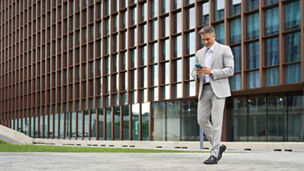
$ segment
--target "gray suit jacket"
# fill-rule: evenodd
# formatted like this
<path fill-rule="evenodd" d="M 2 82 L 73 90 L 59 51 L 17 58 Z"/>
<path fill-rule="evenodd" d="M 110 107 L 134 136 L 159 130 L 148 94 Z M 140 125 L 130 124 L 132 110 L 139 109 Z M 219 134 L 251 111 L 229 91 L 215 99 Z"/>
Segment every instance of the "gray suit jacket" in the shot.
<path fill-rule="evenodd" d="M 234 58 L 231 50 L 229 46 L 223 45 L 216 42 L 215 43 L 214 50 L 213 54 L 211 58 L 211 66 L 212 76 L 210 76 L 210 82 L 213 90 L 215 94 L 218 98 L 223 98 L 227 97 L 232 95 L 231 94 L 230 87 L 228 77 L 232 76 L 234 72 Z M 204 65 L 205 61 L 204 56 L 205 58 L 206 47 L 204 47 L 196 52 L 195 63 L 196 64 Z M 200 100 L 202 92 L 203 88 L 203 83 L 205 74 L 201 74 L 199 78 L 200 81 L 198 97 Z M 196 67 L 194 66 L 193 65 L 192 76 L 195 79 L 197 79 L 196 72 Z"/>

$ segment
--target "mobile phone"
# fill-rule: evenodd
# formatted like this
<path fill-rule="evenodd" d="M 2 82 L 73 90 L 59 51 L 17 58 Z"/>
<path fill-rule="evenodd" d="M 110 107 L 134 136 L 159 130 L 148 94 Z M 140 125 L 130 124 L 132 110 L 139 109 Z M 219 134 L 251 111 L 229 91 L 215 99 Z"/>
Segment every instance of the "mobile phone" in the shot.
<path fill-rule="evenodd" d="M 195 64 L 195 67 L 199 69 L 202 69 L 202 66 L 199 64 Z"/>

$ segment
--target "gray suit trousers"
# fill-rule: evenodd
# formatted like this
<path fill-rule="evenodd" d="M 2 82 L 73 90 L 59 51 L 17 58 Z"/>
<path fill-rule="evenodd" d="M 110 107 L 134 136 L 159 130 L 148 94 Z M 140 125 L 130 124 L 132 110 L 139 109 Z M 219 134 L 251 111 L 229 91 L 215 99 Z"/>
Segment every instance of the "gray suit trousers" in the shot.
<path fill-rule="evenodd" d="M 212 147 L 210 154 L 211 155 L 218 157 L 219 149 L 221 142 L 222 125 L 223 119 L 223 113 L 225 102 L 225 98 L 218 98 L 213 91 L 211 86 L 210 84 L 208 85 L 203 87 L 202 95 L 198 102 L 198 112 L 197 117 L 198 123 L 202 129 L 210 143 Z M 210 115 L 211 117 L 211 123 L 210 120 Z"/>

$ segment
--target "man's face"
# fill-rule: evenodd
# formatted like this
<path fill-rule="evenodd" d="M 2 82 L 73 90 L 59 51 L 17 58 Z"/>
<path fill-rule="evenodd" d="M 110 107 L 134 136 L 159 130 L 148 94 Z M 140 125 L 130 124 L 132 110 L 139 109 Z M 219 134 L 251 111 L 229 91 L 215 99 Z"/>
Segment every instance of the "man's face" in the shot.
<path fill-rule="evenodd" d="M 205 33 L 207 34 L 202 34 L 201 36 L 204 44 L 206 48 L 209 48 L 214 44 L 216 36 L 215 34 Z"/>

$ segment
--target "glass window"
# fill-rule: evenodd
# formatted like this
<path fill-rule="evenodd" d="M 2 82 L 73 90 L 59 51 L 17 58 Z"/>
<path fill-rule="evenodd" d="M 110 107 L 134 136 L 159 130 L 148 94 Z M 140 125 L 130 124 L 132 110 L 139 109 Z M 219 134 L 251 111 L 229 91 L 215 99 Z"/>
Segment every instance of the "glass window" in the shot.
<path fill-rule="evenodd" d="M 225 42 L 225 36 L 224 23 L 221 23 L 214 26 L 215 29 L 216 39 L 216 41 L 219 43 L 224 44 Z"/>
<path fill-rule="evenodd" d="M 78 120 L 77 135 L 78 139 L 81 139 L 82 137 L 82 131 L 83 127 L 82 120 L 83 122 L 82 118 L 83 116 L 81 111 L 79 112 L 77 112 L 78 117 L 77 121 Z"/>
<path fill-rule="evenodd" d="M 215 4 L 214 8 L 215 6 L 214 12 L 215 10 L 215 21 L 216 21 L 224 19 L 224 14 L 225 4 L 225 0 L 215 0 Z"/>
<path fill-rule="evenodd" d="M 230 0 L 230 9 L 229 7 L 230 16 L 239 15 L 241 11 L 241 0 Z"/>
<path fill-rule="evenodd" d="M 195 19 L 196 21 L 195 16 L 196 16 L 195 13 L 195 9 L 194 7 L 192 8 L 186 9 L 186 30 L 189 30 L 195 28 Z"/>
<path fill-rule="evenodd" d="M 196 57 L 192 56 L 188 58 L 186 58 L 185 62 L 186 60 L 186 67 L 185 65 L 186 71 L 186 80 L 193 80 L 191 73 L 193 68 L 195 64 L 195 58 Z"/>
<path fill-rule="evenodd" d="M 265 10 L 265 35 L 277 34 L 279 30 L 279 14 L 278 7 L 274 8 Z"/>
<path fill-rule="evenodd" d="M 301 22 L 300 18 L 301 20 L 300 2 L 298 1 L 300 0 L 289 3 L 285 5 L 284 6 L 285 15 L 284 16 L 285 26 L 285 30 L 288 30 L 300 27 Z"/>
<path fill-rule="evenodd" d="M 113 27 L 111 28 L 113 28 L 113 32 L 117 32 L 118 28 L 118 15 L 113 15 L 115 16 L 112 16 Z"/>
<path fill-rule="evenodd" d="M 109 36 L 108 36 L 104 38 L 104 45 L 105 49 L 104 47 L 105 51 L 105 54 L 103 55 L 109 55 L 110 53 L 110 40 Z"/>
<path fill-rule="evenodd" d="M 120 108 L 121 107 L 117 106 L 115 107 L 114 108 L 114 128 L 115 140 L 120 140 Z"/>
<path fill-rule="evenodd" d="M 54 114 L 54 138 L 58 138 L 58 134 L 59 136 L 58 131 L 58 127 L 59 129 L 58 125 L 58 121 L 59 117 L 58 114 Z"/>
<path fill-rule="evenodd" d="M 147 57 L 148 59 L 147 52 L 147 46 L 144 46 L 140 48 L 141 61 L 141 65 L 147 65 L 147 59 L 148 61 Z"/>
<path fill-rule="evenodd" d="M 301 40 L 301 36 L 300 32 L 293 32 L 295 33 L 290 33 L 285 35 L 284 37 L 285 41 L 285 63 L 297 61 L 300 61 L 301 59 Z"/>
<path fill-rule="evenodd" d="M 98 109 L 98 138 L 99 140 L 103 140 L 104 138 L 104 118 L 103 109 Z"/>
<path fill-rule="evenodd" d="M 233 98 L 232 102 L 232 106 L 231 111 L 232 117 L 234 121 L 233 124 L 233 140 L 236 141 L 247 141 L 247 125 L 248 121 L 247 112 L 247 99 L 242 97 L 240 98 Z"/>
<path fill-rule="evenodd" d="M 123 52 L 122 54 L 121 52 L 121 57 L 122 65 L 121 70 L 123 71 L 128 69 L 127 54 L 127 52 Z"/>
<path fill-rule="evenodd" d="M 301 63 L 296 63 L 298 64 L 290 64 L 286 66 L 285 67 L 285 72 L 284 70 L 285 78 L 285 83 L 291 83 L 300 82 L 301 80 L 302 74 L 301 76 L 302 71 L 301 67 Z"/>
<path fill-rule="evenodd" d="M 140 108 L 139 104 L 133 104 L 132 107 L 132 124 L 131 122 L 132 128 L 132 140 L 139 140 L 139 122 Z"/>
<path fill-rule="evenodd" d="M 71 137 L 74 138 L 75 138 L 76 134 L 76 112 L 72 112 L 71 117 Z"/>
<path fill-rule="evenodd" d="M 131 59 L 131 68 L 136 68 L 137 66 L 137 49 L 133 49 L 130 51 Z"/>
<path fill-rule="evenodd" d="M 137 23 L 137 8 L 135 7 L 136 8 L 132 8 L 131 11 L 131 23 L 129 24 L 134 25 Z"/>
<path fill-rule="evenodd" d="M 186 96 L 195 96 L 196 94 L 196 82 L 194 81 L 190 81 L 192 82 L 187 82 L 185 85 Z"/>
<path fill-rule="evenodd" d="M 112 55 L 112 72 L 118 72 L 118 58 L 116 54 L 114 55 Z"/>
<path fill-rule="evenodd" d="M 157 65 L 152 65 L 151 68 L 151 85 L 153 86 L 157 86 L 158 84 L 158 73 L 159 75 L 158 70 L 158 65 L 156 64 Z"/>
<path fill-rule="evenodd" d="M 169 112 L 167 112 L 167 118 L 166 123 L 167 121 L 166 127 L 167 125 L 167 132 L 166 130 L 167 135 L 166 136 L 168 141 L 179 141 L 180 139 L 180 129 L 179 129 L 181 125 L 180 121 L 180 117 L 179 115 L 181 110 L 181 106 L 179 101 L 169 101 L 171 102 L 167 102 L 167 111 L 171 111 Z"/>
<path fill-rule="evenodd" d="M 162 65 L 163 69 L 162 67 L 162 72 L 165 72 L 165 74 L 162 74 L 163 79 L 162 77 L 162 83 L 165 84 L 169 84 L 170 82 L 170 63 L 168 62 L 164 63 Z"/>
<path fill-rule="evenodd" d="M 265 0 L 264 3 L 264 5 L 269 5 L 275 3 L 279 2 L 277 1 L 279 0 Z"/>
<path fill-rule="evenodd" d="M 132 47 L 137 45 L 137 28 L 132 28 L 134 29 L 130 29 L 130 47 Z"/>
<path fill-rule="evenodd" d="M 104 2 L 105 8 L 105 16 L 108 16 L 110 13 L 110 4 L 109 0 L 105 0 Z"/>
<path fill-rule="evenodd" d="M 170 10 L 170 1 L 166 0 L 162 0 L 162 13 L 168 13 Z"/>
<path fill-rule="evenodd" d="M 131 81 L 130 82 L 130 88 L 131 90 L 136 89 L 137 89 L 137 77 L 138 79 L 137 74 L 137 70 L 132 70 L 134 71 L 130 71 L 130 80 L 133 80 Z"/>
<path fill-rule="evenodd" d="M 182 0 L 174 0 L 173 3 L 173 8 L 176 9 L 183 7 L 182 6 Z"/>
<path fill-rule="evenodd" d="M 162 60 L 169 60 L 170 58 L 170 43 L 169 39 L 166 39 L 166 40 L 162 42 Z"/>
<path fill-rule="evenodd" d="M 241 72 L 241 46 L 234 46 L 232 47 L 231 48 L 232 52 L 234 56 L 234 63 L 235 63 L 234 67 L 234 71 L 237 72 Z"/>
<path fill-rule="evenodd" d="M 123 122 L 122 120 L 123 124 L 122 122 L 123 128 L 123 140 L 129 140 L 129 124 L 130 120 L 129 111 L 129 105 L 123 105 L 122 108 Z"/>
<path fill-rule="evenodd" d="M 247 39 L 251 39 L 258 38 L 259 34 L 259 14 L 257 13 L 249 15 L 247 17 L 247 26 L 246 24 L 247 32 Z"/>
<path fill-rule="evenodd" d="M 121 33 L 121 49 L 127 49 L 128 48 L 128 44 L 127 33 L 126 31 L 122 32 Z"/>
<path fill-rule="evenodd" d="M 107 140 L 112 140 L 112 109 L 110 108 L 106 108 L 106 134 Z"/>
<path fill-rule="evenodd" d="M 201 8 L 200 11 L 200 25 L 207 25 L 209 22 L 209 9 L 210 11 L 209 7 L 210 9 L 209 4 L 209 2 L 206 2 L 202 4 L 200 8 Z"/>
<path fill-rule="evenodd" d="M 49 125 L 49 138 L 52 138 L 53 136 L 53 114 L 49 114 L 49 123 L 48 121 Z"/>
<path fill-rule="evenodd" d="M 143 103 L 142 106 L 142 121 L 141 126 L 142 136 L 142 140 L 149 140 L 149 125 L 150 109 L 150 102 L 146 102 L 148 103 Z"/>
<path fill-rule="evenodd" d="M 90 120 L 91 124 L 91 129 L 90 127 L 91 131 L 91 139 L 95 140 L 96 138 L 96 134 L 97 136 L 96 132 L 97 122 L 96 110 L 91 110 L 91 122 Z"/>
<path fill-rule="evenodd" d="M 190 33 L 186 35 L 186 52 L 187 56 L 189 54 L 194 54 L 196 49 L 195 44 L 196 46 L 195 40 L 196 40 L 195 36 L 195 32 L 190 32 Z"/>
<path fill-rule="evenodd" d="M 151 0 L 151 17 L 153 18 L 157 16 L 158 16 L 158 0 Z"/>
<path fill-rule="evenodd" d="M 162 37 L 168 37 L 170 34 L 170 23 L 169 16 L 167 16 L 161 19 L 162 23 Z"/>
<path fill-rule="evenodd" d="M 181 35 L 176 37 L 174 39 L 174 57 L 182 57 L 182 37 Z"/>
<path fill-rule="evenodd" d="M 303 107 L 304 109 L 303 102 L 303 95 L 296 95 L 294 96 L 291 95 L 287 96 L 288 107 L 287 108 L 288 118 L 283 118 L 285 122 L 287 120 L 288 124 L 287 122 L 288 128 L 287 126 L 288 132 L 288 141 L 299 141 L 303 142 L 304 137 L 303 128 L 302 130 L 303 120 Z"/>
<path fill-rule="evenodd" d="M 250 71 L 252 72 L 248 72 L 246 75 L 246 80 L 247 88 L 255 88 L 259 87 L 260 84 L 259 79 L 260 81 L 259 75 L 259 71 Z"/>
<path fill-rule="evenodd" d="M 241 19 L 239 18 L 235 19 L 234 19 L 230 21 L 230 43 L 237 43 L 241 41 Z"/>
<path fill-rule="evenodd" d="M 140 5 L 141 15 L 140 21 L 144 21 L 147 20 L 146 14 L 147 8 L 147 3 L 144 3 Z"/>
<path fill-rule="evenodd" d="M 153 43 L 152 45 L 151 43 L 151 63 L 157 63 L 158 61 L 158 44 L 157 43 Z"/>
<path fill-rule="evenodd" d="M 278 85 L 280 81 L 279 72 L 279 68 L 277 67 L 273 68 L 269 68 L 265 69 L 265 86 L 267 86 Z"/>
<path fill-rule="evenodd" d="M 155 141 L 165 141 L 166 139 L 166 118 L 166 107 L 165 102 L 154 102 L 156 103 L 152 103 L 152 108 L 153 125 L 153 130 L 152 134 L 154 142 Z M 176 127 L 175 125 L 174 127 Z"/>
<path fill-rule="evenodd" d="M 174 68 L 174 74 L 173 72 L 174 77 L 173 81 L 176 82 L 180 82 L 182 81 L 183 71 L 182 59 L 178 59 L 180 60 L 177 60 L 173 62 Z"/>
<path fill-rule="evenodd" d="M 121 80 L 122 84 L 121 90 L 127 90 L 128 88 L 128 76 L 127 72 L 123 72 L 125 73 L 122 73 L 121 78 L 122 82 Z"/>
<path fill-rule="evenodd" d="M 141 25 L 140 28 L 140 43 L 142 44 L 143 43 L 147 43 L 147 24 L 143 24 L 145 25 Z"/>
<path fill-rule="evenodd" d="M 87 110 L 85 110 L 84 113 L 84 135 L 83 135 L 85 139 L 88 139 L 89 135 L 89 128 L 90 130 L 89 125 L 89 120 L 90 122 L 89 118 L 89 114 Z"/>
<path fill-rule="evenodd" d="M 119 44 L 118 39 L 118 34 L 116 34 L 112 36 L 112 43 L 111 41 L 112 49 L 112 53 L 114 53 L 118 51 L 118 42 Z"/>
<path fill-rule="evenodd" d="M 183 87 L 182 83 L 177 83 L 179 84 L 176 84 L 172 86 L 173 90 L 173 98 L 182 98 L 183 96 L 182 92 L 183 94 Z"/>
<path fill-rule="evenodd" d="M 231 77 L 229 78 L 230 82 L 231 91 L 232 90 L 240 90 L 241 88 L 241 74 L 239 73 L 240 74 L 235 74 Z"/>
<path fill-rule="evenodd" d="M 120 14 L 122 14 L 121 17 L 122 22 L 121 23 L 121 28 L 126 28 L 127 26 L 127 11 L 125 11 Z"/>
<path fill-rule="evenodd" d="M 256 9 L 259 7 L 259 0 L 246 0 L 246 10 L 248 11 Z"/>
<path fill-rule="evenodd" d="M 180 33 L 182 30 L 182 13 L 180 12 L 173 14 L 173 33 Z"/>
<path fill-rule="evenodd" d="M 278 65 L 279 63 L 279 41 L 278 37 L 273 37 L 275 38 L 271 38 L 265 39 L 265 65 L 267 66 L 271 66 Z"/>
<path fill-rule="evenodd" d="M 248 141 L 266 141 L 267 139 L 267 118 L 266 111 L 267 113 L 266 104 L 266 98 L 264 97 L 250 97 L 247 99 L 248 103 Z"/>
<path fill-rule="evenodd" d="M 151 21 L 151 33 L 150 31 L 151 35 L 151 40 L 157 40 L 158 38 L 158 23 L 157 19 L 155 19 Z"/>
<path fill-rule="evenodd" d="M 250 69 L 259 68 L 259 43 L 257 40 L 256 42 L 248 43 L 247 46 L 246 54 L 247 58 L 247 69 Z"/>

